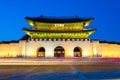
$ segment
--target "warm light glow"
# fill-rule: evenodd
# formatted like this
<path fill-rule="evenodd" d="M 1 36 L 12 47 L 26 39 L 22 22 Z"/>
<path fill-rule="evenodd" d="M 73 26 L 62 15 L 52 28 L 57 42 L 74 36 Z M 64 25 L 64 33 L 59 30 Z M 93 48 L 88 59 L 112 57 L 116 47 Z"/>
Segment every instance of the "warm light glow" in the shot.
<path fill-rule="evenodd" d="M 24 30 L 26 34 L 27 34 L 33 38 L 88 38 L 88 36 L 90 36 L 93 32 L 94 34 L 95 30 L 81 31 L 77 32 L 78 33 L 72 32 L 66 32 L 68 33 L 62 32 L 58 33 L 52 32 L 43 32 L 28 30 Z"/>
<path fill-rule="evenodd" d="M 67 23 L 61 23 L 63 24 L 59 23 L 49 23 L 35 22 L 31 20 L 27 19 L 26 19 L 29 24 L 30 25 L 35 27 L 35 29 L 40 30 L 49 30 L 47 31 L 51 30 L 49 31 L 53 30 L 54 31 L 55 30 L 60 31 L 64 30 L 65 31 L 70 31 L 68 30 L 76 31 L 83 30 L 85 26 L 87 26 L 90 24 L 91 20 L 90 20 L 86 22 L 83 21 L 83 22 Z M 84 24 L 85 22 L 85 25 Z"/>
<path fill-rule="evenodd" d="M 86 46 L 83 51 L 82 55 L 85 57 L 93 57 L 94 55 L 94 54 L 91 48 L 87 46 Z"/>
<path fill-rule="evenodd" d="M 29 49 L 27 53 L 29 53 L 25 55 L 28 57 L 37 57 L 37 52 L 32 49 Z"/>
<path fill-rule="evenodd" d="M 64 27 L 64 24 L 55 24 L 55 27 Z"/>
<path fill-rule="evenodd" d="M 85 22 L 85 26 L 89 26 L 92 21 L 93 20 L 89 20 Z"/>
<path fill-rule="evenodd" d="M 34 22 L 32 20 L 26 19 L 26 21 L 30 24 L 28 25 L 34 26 Z"/>
<path fill-rule="evenodd" d="M 47 58 L 62 57 L 66 58 L 81 57 L 97 57 L 97 56 L 105 58 L 115 57 L 120 58 L 120 45 L 117 44 L 101 43 L 98 41 L 93 41 L 88 39 L 88 36 L 89 36 L 95 32 L 95 29 L 87 30 L 83 28 L 91 23 L 92 19 L 87 21 L 76 22 L 66 23 L 45 23 L 37 21 L 26 19 L 26 20 L 30 25 L 36 27 L 33 29 L 23 29 L 26 34 L 30 36 L 31 37 L 27 40 L 21 40 L 17 42 L 13 42 L 1 43 L 0 46 L 0 57 L 20 57 L 18 56 L 27 57 L 43 57 Z M 87 39 L 85 39 L 86 37 Z"/>
<path fill-rule="evenodd" d="M 120 51 L 119 53 L 120 48 L 119 45 L 115 44 L 110 44 L 104 43 L 106 44 L 101 43 L 103 44 L 100 44 L 100 52 L 103 58 L 104 56 L 105 58 L 108 57 L 106 58 L 113 57 L 119 57 L 120 59 Z"/>

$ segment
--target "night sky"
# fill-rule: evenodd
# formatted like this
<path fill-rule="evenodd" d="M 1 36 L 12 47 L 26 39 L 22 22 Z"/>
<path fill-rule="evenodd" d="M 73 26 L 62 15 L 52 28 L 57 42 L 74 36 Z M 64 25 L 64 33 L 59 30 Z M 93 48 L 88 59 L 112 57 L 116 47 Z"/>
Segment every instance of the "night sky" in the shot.
<path fill-rule="evenodd" d="M 89 37 L 92 39 L 98 39 L 102 41 L 104 40 L 109 41 L 113 41 L 120 42 L 120 4 L 120 0 L 0 0 L 0 28 L 0 41 L 4 41 L 17 40 L 26 34 L 21 30 L 24 27 L 30 27 L 24 18 L 27 16 L 31 17 L 35 16 L 37 17 L 41 15 L 41 14 L 45 16 L 73 16 L 78 15 L 81 17 L 93 17 L 94 19 L 90 26 L 89 26 L 85 28 L 96 28 L 97 30 L 94 34 Z"/>

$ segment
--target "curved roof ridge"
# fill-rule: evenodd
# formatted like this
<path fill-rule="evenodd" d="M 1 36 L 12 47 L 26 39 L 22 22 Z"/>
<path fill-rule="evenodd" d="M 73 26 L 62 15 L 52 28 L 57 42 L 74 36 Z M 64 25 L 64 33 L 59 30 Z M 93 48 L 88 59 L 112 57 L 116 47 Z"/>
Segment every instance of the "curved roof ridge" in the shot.
<path fill-rule="evenodd" d="M 77 22 L 81 22 L 95 19 L 93 18 L 88 18 L 84 17 L 82 18 L 78 16 L 74 16 L 73 18 L 73 16 L 69 17 L 51 17 L 53 16 L 49 17 L 47 16 L 33 17 L 27 17 L 26 15 L 25 19 L 39 22 L 52 23 L 68 23 Z"/>
<path fill-rule="evenodd" d="M 86 17 L 74 16 L 41 16 L 37 17 L 33 16 L 35 17 L 30 17 L 26 16 L 25 19 L 38 19 L 42 18 L 51 19 L 95 19 L 92 17 Z"/>

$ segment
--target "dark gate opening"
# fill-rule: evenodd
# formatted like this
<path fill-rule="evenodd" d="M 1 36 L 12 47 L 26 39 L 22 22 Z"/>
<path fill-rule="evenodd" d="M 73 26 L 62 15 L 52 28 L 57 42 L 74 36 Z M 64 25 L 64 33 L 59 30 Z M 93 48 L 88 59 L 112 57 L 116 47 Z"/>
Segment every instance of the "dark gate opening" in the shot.
<path fill-rule="evenodd" d="M 74 50 L 74 57 L 82 57 L 82 52 L 81 48 L 77 47 L 75 47 Z"/>
<path fill-rule="evenodd" d="M 65 51 L 63 47 L 59 46 L 57 46 L 54 50 L 54 57 L 64 57 L 65 55 Z"/>
<path fill-rule="evenodd" d="M 42 46 L 41 48 L 39 48 L 37 53 L 37 57 L 45 57 L 45 50 Z"/>

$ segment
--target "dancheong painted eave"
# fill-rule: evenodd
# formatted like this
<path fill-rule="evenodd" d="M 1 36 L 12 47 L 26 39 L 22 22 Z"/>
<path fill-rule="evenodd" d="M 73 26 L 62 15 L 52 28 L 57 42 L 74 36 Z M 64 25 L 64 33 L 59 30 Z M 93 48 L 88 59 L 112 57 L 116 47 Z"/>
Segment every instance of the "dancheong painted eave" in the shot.
<path fill-rule="evenodd" d="M 67 24 L 71 23 L 75 23 L 74 24 L 78 23 L 76 24 L 81 23 L 79 24 L 83 23 L 85 27 L 86 26 L 89 26 L 91 22 L 92 22 L 94 18 L 81 18 L 77 16 L 78 17 L 51 17 L 41 16 L 39 17 L 25 17 L 25 18 L 29 25 L 34 26 L 36 26 L 36 22 L 37 24 L 38 22 L 44 24 L 44 23 L 47 24 L 64 24 L 69 23 Z"/>
<path fill-rule="evenodd" d="M 72 31 L 60 31 L 62 32 L 58 31 L 60 32 L 54 31 L 46 31 L 34 30 L 26 29 L 24 28 L 23 30 L 25 33 L 33 38 L 87 38 L 92 34 L 94 33 L 96 29 L 89 30 L 75 31 L 76 32 Z"/>

